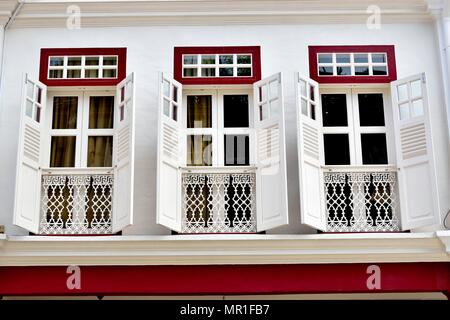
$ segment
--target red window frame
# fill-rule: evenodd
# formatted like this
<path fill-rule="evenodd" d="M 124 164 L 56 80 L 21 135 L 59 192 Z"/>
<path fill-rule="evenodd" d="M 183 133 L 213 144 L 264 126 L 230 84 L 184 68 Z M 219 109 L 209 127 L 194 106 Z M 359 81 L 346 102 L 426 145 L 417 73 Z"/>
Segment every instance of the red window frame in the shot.
<path fill-rule="evenodd" d="M 39 80 L 48 86 L 111 86 L 116 85 L 126 77 L 126 62 L 127 48 L 41 48 L 40 65 Z M 118 56 L 117 67 L 117 78 L 113 79 L 48 79 L 48 72 L 49 56 L 73 56 L 92 55 L 114 55 Z"/>
<path fill-rule="evenodd" d="M 220 85 L 221 84 L 252 84 L 261 79 L 261 71 L 260 46 L 231 46 L 227 47 L 174 47 L 174 79 L 185 85 L 210 84 Z M 245 53 L 252 54 L 252 77 L 207 77 L 185 78 L 183 76 L 183 54 L 238 54 L 240 53 L 245 54 Z"/>
<path fill-rule="evenodd" d="M 309 46 L 309 61 L 310 77 L 319 83 L 330 84 L 335 83 L 333 84 L 360 83 L 388 83 L 396 80 L 397 78 L 395 51 L 394 45 L 366 45 L 368 46 L 360 45 L 355 46 L 343 45 L 338 46 Z M 381 75 L 373 76 L 318 76 L 318 53 L 370 53 L 375 52 L 386 53 L 388 72 L 386 76 Z"/>

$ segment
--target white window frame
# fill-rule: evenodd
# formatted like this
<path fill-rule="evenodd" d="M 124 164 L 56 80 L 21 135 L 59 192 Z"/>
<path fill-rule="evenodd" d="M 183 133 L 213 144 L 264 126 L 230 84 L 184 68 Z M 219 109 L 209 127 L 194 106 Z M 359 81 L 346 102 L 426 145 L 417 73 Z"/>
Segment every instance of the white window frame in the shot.
<path fill-rule="evenodd" d="M 336 52 L 330 53 L 326 52 L 317 52 L 317 75 L 320 77 L 334 76 L 337 77 L 349 76 L 366 77 L 370 76 L 379 77 L 384 77 L 389 76 L 389 70 L 387 54 L 386 52 Z M 359 66 L 367 66 L 369 70 L 369 75 L 355 75 L 355 67 Z M 360 54 L 368 54 L 368 63 L 358 63 L 354 62 L 354 56 Z M 337 75 L 337 67 L 351 67 L 351 75 Z M 344 55 L 349 53 L 350 57 L 350 63 L 338 63 L 337 60 L 336 55 Z M 386 62 L 382 63 L 376 62 L 372 62 L 372 54 L 384 54 Z M 378 66 L 386 67 L 386 75 L 373 75 L 373 68 Z M 332 63 L 319 63 L 319 55 L 326 55 L 331 54 L 332 56 Z M 333 75 L 320 75 L 320 67 L 333 67 Z"/>
<path fill-rule="evenodd" d="M 76 136 L 75 168 L 85 168 L 92 169 L 96 167 L 87 167 L 88 136 L 110 136 L 114 139 L 115 117 L 117 117 L 115 107 L 114 108 L 113 128 L 107 129 L 89 129 L 89 101 L 91 96 L 112 96 L 116 99 L 114 90 L 99 91 L 95 90 L 89 90 L 85 91 L 56 91 L 48 93 L 48 107 L 46 117 L 46 122 L 47 126 L 46 131 L 46 141 L 44 149 L 44 162 L 49 169 L 50 167 L 51 140 L 53 136 Z M 77 129 L 52 129 L 53 109 L 53 101 L 54 97 L 69 97 L 67 96 L 78 97 L 77 120 Z M 115 147 L 113 143 L 113 155 Z M 103 167 L 107 169 L 112 167 Z"/>
<path fill-rule="evenodd" d="M 395 164 L 395 150 L 393 126 L 392 120 L 391 99 L 389 91 L 387 87 L 365 88 L 336 88 L 329 87 L 320 89 L 319 95 L 321 100 L 320 107 L 322 109 L 322 94 L 346 94 L 347 108 L 347 119 L 348 123 L 347 127 L 325 127 L 321 122 L 322 130 L 322 140 L 325 134 L 348 134 L 349 140 L 350 164 L 345 166 L 390 166 Z M 359 116 L 358 94 L 365 94 L 373 93 L 382 94 L 383 96 L 385 126 L 361 126 Z M 387 164 L 374 165 L 372 164 L 363 164 L 361 134 L 365 133 L 384 133 L 386 136 L 386 143 L 388 162 Z M 325 147 L 323 144 L 323 153 L 325 156 Z M 318 110 L 321 114 L 323 110 Z M 319 121 L 323 121 L 321 116 Z M 333 167 L 335 165 L 327 165 Z"/>
<path fill-rule="evenodd" d="M 185 78 L 243 78 L 249 78 L 253 77 L 253 55 L 250 53 L 226 53 L 216 54 L 212 53 L 210 54 L 204 53 L 202 54 L 182 54 L 182 77 Z M 219 64 L 219 56 L 223 56 L 221 55 L 233 56 L 233 64 Z M 215 64 L 202 64 L 201 60 L 202 56 L 215 56 Z M 233 76 L 220 76 L 219 71 L 220 68 L 233 68 Z M 250 56 L 250 63 L 246 64 L 239 64 L 236 57 L 242 55 Z M 207 68 L 215 69 L 215 76 L 204 76 L 201 74 L 201 70 Z M 237 72 L 237 68 L 250 68 L 250 75 L 243 76 L 239 76 Z M 197 64 L 185 64 L 185 56 L 197 56 Z M 197 76 L 184 76 L 184 69 L 197 69 Z"/>
<path fill-rule="evenodd" d="M 80 79 L 118 79 L 118 65 L 119 57 L 116 55 L 58 55 L 54 55 L 49 57 L 47 62 L 48 64 L 47 79 L 55 80 Z M 90 57 L 99 57 L 99 65 L 86 65 L 86 58 Z M 69 58 L 81 58 L 81 65 L 77 66 L 69 66 L 68 63 Z M 67 77 L 67 70 L 80 70 L 80 77 L 75 78 Z M 103 65 L 103 61 L 105 57 L 109 58 L 114 56 L 116 59 L 116 65 Z M 50 62 L 52 58 L 62 58 L 64 62 L 62 66 L 52 66 Z M 62 78 L 58 78 L 50 77 L 50 72 L 53 70 L 62 70 L 63 74 Z M 98 77 L 85 77 L 85 70 L 98 70 Z M 103 70 L 116 70 L 115 77 L 103 77 Z"/>
<path fill-rule="evenodd" d="M 249 167 L 255 163 L 255 152 L 253 117 L 253 93 L 251 89 L 223 89 L 207 90 L 189 89 L 185 87 L 183 90 L 183 107 L 180 114 L 182 118 L 181 122 L 183 130 L 184 139 L 183 143 L 185 151 L 183 162 L 186 167 L 187 153 L 187 135 L 211 135 L 213 140 L 212 145 L 212 165 L 207 167 L 225 167 L 224 152 L 225 135 L 249 135 Z M 187 97 L 194 95 L 212 95 L 212 128 L 187 128 Z M 224 106 L 223 99 L 225 95 L 248 95 L 249 128 L 224 128 Z M 247 167 L 240 164 L 239 167 Z M 192 166 L 195 168 L 200 166 Z"/>

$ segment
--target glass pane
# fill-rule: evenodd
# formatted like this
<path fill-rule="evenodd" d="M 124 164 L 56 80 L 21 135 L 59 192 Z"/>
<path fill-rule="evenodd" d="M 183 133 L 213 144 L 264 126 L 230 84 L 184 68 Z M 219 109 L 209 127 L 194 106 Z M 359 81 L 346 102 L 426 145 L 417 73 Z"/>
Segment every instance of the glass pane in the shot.
<path fill-rule="evenodd" d="M 88 136 L 88 144 L 87 167 L 112 167 L 113 136 Z"/>
<path fill-rule="evenodd" d="M 337 66 L 337 75 L 344 76 L 350 76 L 351 74 L 351 67 L 345 67 Z"/>
<path fill-rule="evenodd" d="M 388 164 L 386 141 L 386 135 L 383 133 L 374 133 L 372 134 L 361 134 L 362 159 L 364 165 L 377 164 Z"/>
<path fill-rule="evenodd" d="M 310 95 L 309 96 L 310 100 L 315 101 L 315 90 L 314 86 L 310 85 L 309 86 Z"/>
<path fill-rule="evenodd" d="M 348 63 L 352 62 L 350 60 L 350 54 L 336 54 L 336 62 L 339 63 Z"/>
<path fill-rule="evenodd" d="M 402 120 L 410 118 L 409 105 L 409 103 L 406 103 L 399 105 L 400 117 L 401 121 Z"/>
<path fill-rule="evenodd" d="M 27 97 L 28 97 L 32 100 L 34 100 L 35 89 L 35 85 L 31 82 L 28 81 L 26 86 L 27 88 L 26 87 L 27 93 Z"/>
<path fill-rule="evenodd" d="M 41 113 L 41 107 L 37 106 L 36 105 L 35 117 L 35 121 L 39 123 L 40 123 Z"/>
<path fill-rule="evenodd" d="M 318 63 L 331 63 L 333 62 L 332 55 L 333 54 L 319 54 L 318 57 Z"/>
<path fill-rule="evenodd" d="M 302 99 L 301 100 L 301 110 L 302 114 L 305 114 L 303 115 L 308 116 L 308 102 L 306 100 Z"/>
<path fill-rule="evenodd" d="M 164 96 L 169 98 L 171 97 L 170 94 L 170 86 L 171 86 L 170 82 L 166 81 L 164 81 L 163 84 L 163 94 Z"/>
<path fill-rule="evenodd" d="M 237 76 L 251 76 L 251 68 L 237 68 Z"/>
<path fill-rule="evenodd" d="M 267 85 L 263 85 L 259 87 L 259 102 L 262 102 L 267 100 L 268 96 L 268 87 Z"/>
<path fill-rule="evenodd" d="M 384 126 L 385 124 L 383 102 L 383 94 L 358 94 L 359 116 L 361 126 Z"/>
<path fill-rule="evenodd" d="M 407 84 L 402 84 L 397 87 L 398 96 L 398 100 L 399 102 L 403 101 L 408 100 L 408 89 Z"/>
<path fill-rule="evenodd" d="M 270 97 L 270 99 L 278 98 L 279 94 L 278 89 L 279 91 L 279 85 L 278 81 L 273 81 L 269 83 Z"/>
<path fill-rule="evenodd" d="M 170 115 L 170 102 L 168 100 L 164 99 L 163 102 L 163 112 L 165 116 L 169 117 Z"/>
<path fill-rule="evenodd" d="M 183 71 L 183 76 L 186 77 L 197 77 L 197 68 L 184 68 Z"/>
<path fill-rule="evenodd" d="M 224 140 L 224 163 L 226 166 L 230 166 L 249 165 L 250 162 L 249 157 L 249 135 L 225 135 Z"/>
<path fill-rule="evenodd" d="M 367 66 L 355 66 L 355 75 L 369 75 L 369 67 Z"/>
<path fill-rule="evenodd" d="M 275 99 L 277 100 L 272 100 L 270 103 L 270 117 L 271 119 L 276 118 L 278 118 L 280 113 L 279 99 Z"/>
<path fill-rule="evenodd" d="M 215 64 L 215 55 L 202 55 L 201 58 L 202 59 L 201 62 L 203 64 Z"/>
<path fill-rule="evenodd" d="M 82 58 L 80 57 L 68 57 L 68 66 L 81 66 L 81 64 Z"/>
<path fill-rule="evenodd" d="M 215 77 L 215 68 L 202 68 L 201 71 L 201 76 L 204 77 Z"/>
<path fill-rule="evenodd" d="M 327 127 L 346 126 L 348 125 L 347 114 L 347 100 L 345 94 L 322 94 L 322 110 L 323 126 Z"/>
<path fill-rule="evenodd" d="M 51 57 L 50 60 L 50 66 L 63 66 L 64 64 L 64 58 L 62 57 Z"/>
<path fill-rule="evenodd" d="M 50 167 L 74 167 L 75 165 L 76 136 L 53 136 L 51 139 L 51 148 L 50 163 Z"/>
<path fill-rule="evenodd" d="M 63 78 L 63 70 L 49 70 L 49 79 L 58 79 Z"/>
<path fill-rule="evenodd" d="M 90 97 L 89 114 L 89 129 L 98 129 L 113 128 L 113 124 L 114 118 L 113 116 L 114 112 L 114 96 L 96 96 Z"/>
<path fill-rule="evenodd" d="M 421 97 L 422 95 L 422 87 L 421 80 L 411 81 L 411 98 Z"/>
<path fill-rule="evenodd" d="M 331 66 L 326 67 L 324 66 L 320 66 L 319 69 L 319 75 L 324 76 L 332 76 L 333 74 L 333 67 Z"/>
<path fill-rule="evenodd" d="M 185 55 L 183 59 L 185 65 L 186 64 L 196 64 L 198 63 L 197 56 L 198 55 Z"/>
<path fill-rule="evenodd" d="M 325 161 L 325 165 L 350 165 L 350 158 L 349 143 L 348 134 L 324 134 L 324 141 Z"/>
<path fill-rule="evenodd" d="M 372 54 L 372 62 L 375 63 L 386 63 L 386 55 L 384 54 Z"/>
<path fill-rule="evenodd" d="M 37 94 L 36 99 L 35 101 L 40 104 L 41 103 L 42 93 L 42 88 L 38 87 L 37 88 Z"/>
<path fill-rule="evenodd" d="M 310 118 L 314 120 L 316 120 L 316 108 L 315 104 L 311 103 L 310 104 Z"/>
<path fill-rule="evenodd" d="M 306 81 L 302 80 L 300 80 L 300 94 L 305 97 L 307 96 L 307 90 L 306 92 L 307 85 Z"/>
<path fill-rule="evenodd" d="M 86 57 L 85 60 L 85 65 L 89 66 L 90 65 L 99 65 L 99 57 Z"/>
<path fill-rule="evenodd" d="M 178 106 L 174 104 L 172 104 L 172 120 L 177 121 L 178 121 Z"/>
<path fill-rule="evenodd" d="M 175 85 L 173 85 L 172 88 L 172 100 L 175 102 L 179 101 L 178 100 L 178 87 Z"/>
<path fill-rule="evenodd" d="M 26 102 L 26 115 L 30 118 L 32 118 L 33 112 L 33 102 L 27 99 Z"/>
<path fill-rule="evenodd" d="M 249 116 L 248 95 L 224 95 L 223 100 L 224 98 L 224 127 L 232 128 L 236 127 L 245 128 L 249 127 Z"/>
<path fill-rule="evenodd" d="M 387 75 L 387 67 L 385 66 L 374 66 L 372 67 L 373 71 L 373 75 Z"/>
<path fill-rule="evenodd" d="M 354 62 L 357 63 L 368 63 L 368 54 L 354 54 Z"/>
<path fill-rule="evenodd" d="M 424 114 L 423 105 L 423 101 L 424 100 L 420 99 L 412 102 L 413 115 L 416 116 L 422 116 Z"/>
<path fill-rule="evenodd" d="M 103 65 L 109 65 L 107 66 L 113 65 L 117 65 L 117 57 L 113 56 L 110 57 L 106 56 L 104 57 L 103 58 Z"/>
<path fill-rule="evenodd" d="M 233 68 L 220 68 L 219 71 L 219 76 L 224 76 L 224 77 L 228 76 L 229 77 L 233 76 Z"/>
<path fill-rule="evenodd" d="M 81 70 L 77 69 L 79 70 L 69 70 L 71 69 L 67 70 L 67 78 L 81 78 Z"/>
<path fill-rule="evenodd" d="M 268 119 L 268 114 L 269 110 L 268 107 L 268 103 L 265 103 L 259 106 L 259 117 L 260 121 L 262 121 L 266 119 Z"/>
<path fill-rule="evenodd" d="M 77 115 L 78 101 L 78 97 L 54 97 L 53 102 L 52 128 L 53 129 L 77 129 Z"/>
<path fill-rule="evenodd" d="M 187 96 L 187 128 L 212 128 L 212 97 L 208 95 L 203 96 L 199 95 Z"/>
<path fill-rule="evenodd" d="M 99 76 L 99 70 L 97 69 L 88 69 L 86 70 L 85 71 L 85 78 L 98 78 Z"/>
<path fill-rule="evenodd" d="M 219 63 L 222 64 L 233 64 L 233 55 L 220 55 L 219 58 Z"/>
<path fill-rule="evenodd" d="M 240 64 L 251 64 L 251 55 L 237 55 L 237 63 Z"/>
<path fill-rule="evenodd" d="M 117 73 L 116 69 L 103 69 L 103 78 L 116 78 L 117 76 L 116 71 Z"/>
<path fill-rule="evenodd" d="M 208 135 L 187 135 L 187 166 L 212 166 L 212 136 Z"/>

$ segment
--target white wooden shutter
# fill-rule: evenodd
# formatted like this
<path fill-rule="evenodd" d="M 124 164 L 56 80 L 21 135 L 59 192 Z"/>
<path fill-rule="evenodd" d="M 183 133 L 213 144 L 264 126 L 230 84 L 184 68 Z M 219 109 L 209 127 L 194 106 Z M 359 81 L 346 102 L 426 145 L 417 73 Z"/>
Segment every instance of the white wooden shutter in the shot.
<path fill-rule="evenodd" d="M 160 82 L 159 109 L 158 142 L 157 195 L 157 223 L 165 226 L 175 231 L 181 232 L 181 173 L 180 169 L 181 157 L 181 143 L 180 128 L 182 100 L 182 86 L 179 82 L 161 75 Z"/>
<path fill-rule="evenodd" d="M 282 92 L 281 73 L 278 73 L 254 83 L 254 114 L 257 148 L 257 172 L 256 179 L 257 201 L 257 230 L 262 231 L 283 225 L 288 223 L 287 183 L 286 178 L 285 137 L 283 96 Z"/>
<path fill-rule="evenodd" d="M 43 139 L 43 135 L 46 101 L 47 87 L 38 81 L 32 80 L 26 75 L 24 81 L 24 85 L 22 97 L 21 115 L 16 180 L 14 216 L 14 224 L 35 233 L 39 232 L 40 212 L 41 182 L 41 150 Z"/>
<path fill-rule="evenodd" d="M 396 81 L 391 84 L 394 114 L 394 122 L 396 143 L 400 200 L 401 221 L 403 230 L 430 225 L 438 223 L 440 214 L 435 165 L 432 143 L 431 126 L 429 119 L 429 110 L 425 74 L 423 73 Z"/>
<path fill-rule="evenodd" d="M 115 118 L 116 118 L 114 145 L 114 180 L 113 203 L 113 212 L 112 217 L 114 233 L 119 231 L 133 223 L 133 200 L 134 178 L 134 160 L 135 128 L 135 76 L 133 72 L 117 85 Z"/>
<path fill-rule="evenodd" d="M 325 231 L 326 227 L 326 214 L 324 206 L 323 193 L 323 183 L 321 166 L 323 163 L 322 155 L 321 122 L 319 100 L 320 102 L 318 83 L 311 79 L 303 77 L 297 74 L 297 79 L 296 83 L 297 89 L 296 103 L 297 109 L 298 152 L 300 196 L 301 222 L 319 230 Z"/>

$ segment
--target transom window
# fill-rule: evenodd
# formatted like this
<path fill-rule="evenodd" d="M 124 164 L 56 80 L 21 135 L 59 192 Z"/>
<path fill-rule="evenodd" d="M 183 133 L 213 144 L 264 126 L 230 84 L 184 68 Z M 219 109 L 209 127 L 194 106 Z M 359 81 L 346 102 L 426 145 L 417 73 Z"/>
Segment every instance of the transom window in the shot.
<path fill-rule="evenodd" d="M 49 146 L 48 159 L 49 167 L 112 167 L 114 124 L 114 95 L 105 92 L 101 94 L 85 92 L 85 93 L 54 95 L 50 97 L 51 103 L 49 117 Z"/>
<path fill-rule="evenodd" d="M 252 84 L 261 79 L 260 51 L 260 47 L 252 46 L 242 46 L 238 47 L 175 47 L 174 54 L 174 75 L 175 79 L 183 84 L 197 84 L 201 85 L 210 84 Z"/>
<path fill-rule="evenodd" d="M 48 62 L 48 79 L 83 79 L 87 78 L 89 79 L 94 78 L 98 79 L 107 78 L 117 78 L 118 60 L 118 56 L 103 56 L 50 56 Z"/>
<path fill-rule="evenodd" d="M 320 83 L 389 83 L 397 79 L 396 71 L 395 52 L 394 46 L 374 45 L 368 46 L 309 46 L 309 51 L 310 77 Z"/>
<path fill-rule="evenodd" d="M 185 94 L 185 99 L 184 114 L 186 133 L 186 166 L 248 166 L 251 162 L 251 125 L 252 117 L 250 95 L 246 90 L 213 90 L 209 91 L 191 91 Z"/>
<path fill-rule="evenodd" d="M 323 137 L 325 165 L 386 165 L 393 162 L 391 158 L 393 153 L 388 144 L 390 132 L 388 129 L 391 125 L 385 120 L 391 118 L 386 115 L 387 111 L 385 104 L 386 96 L 384 90 L 364 90 L 336 89 L 334 90 L 322 90 L 321 94 Z"/>

